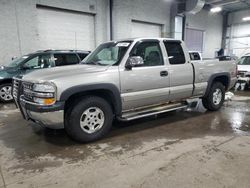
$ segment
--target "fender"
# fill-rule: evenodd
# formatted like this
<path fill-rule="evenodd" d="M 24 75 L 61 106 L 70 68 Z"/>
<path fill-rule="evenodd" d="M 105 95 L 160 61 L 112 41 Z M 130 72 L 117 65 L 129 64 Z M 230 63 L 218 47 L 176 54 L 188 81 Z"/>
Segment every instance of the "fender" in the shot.
<path fill-rule="evenodd" d="M 208 85 L 204 96 L 205 98 L 208 94 L 211 88 L 213 83 L 216 78 L 222 76 L 226 76 L 228 79 L 228 83 L 227 83 L 229 87 L 230 82 L 230 78 L 231 78 L 229 73 L 227 72 L 222 72 L 220 73 L 216 73 L 210 76 L 210 77 L 208 81 Z"/>
<path fill-rule="evenodd" d="M 83 92 L 89 92 L 97 90 L 104 90 L 109 91 L 112 95 L 112 100 L 114 107 L 116 116 L 117 115 L 121 115 L 122 109 L 122 105 L 120 92 L 118 88 L 113 84 L 107 83 L 101 83 L 101 84 L 83 85 L 74 86 L 67 89 L 63 92 L 62 93 L 60 97 L 60 101 L 67 101 L 72 95 Z"/>

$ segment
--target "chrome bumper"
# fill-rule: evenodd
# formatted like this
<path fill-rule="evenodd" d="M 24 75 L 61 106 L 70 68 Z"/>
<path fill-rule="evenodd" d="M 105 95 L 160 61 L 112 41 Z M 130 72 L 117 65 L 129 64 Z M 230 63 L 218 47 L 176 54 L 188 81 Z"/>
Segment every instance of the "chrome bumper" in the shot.
<path fill-rule="evenodd" d="M 64 127 L 64 121 L 63 123 L 64 116 L 64 112 L 62 109 L 61 111 L 47 112 L 39 113 L 41 112 L 35 112 L 28 110 L 27 109 L 28 120 L 32 120 L 34 122 L 45 127 L 47 127 L 53 129 L 63 129 Z"/>
<path fill-rule="evenodd" d="M 56 105 L 49 108 L 43 109 L 46 107 L 38 106 L 34 105 L 34 104 L 24 100 L 21 96 L 19 101 L 15 100 L 17 106 L 20 110 L 22 114 L 24 119 L 28 121 L 32 121 L 42 126 L 47 127 L 53 129 L 63 129 L 64 127 L 64 111 L 63 109 L 59 109 Z"/>

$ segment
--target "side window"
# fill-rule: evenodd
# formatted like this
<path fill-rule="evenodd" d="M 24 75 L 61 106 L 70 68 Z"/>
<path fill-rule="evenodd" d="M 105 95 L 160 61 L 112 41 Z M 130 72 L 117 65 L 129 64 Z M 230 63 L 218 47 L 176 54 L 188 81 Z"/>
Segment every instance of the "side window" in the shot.
<path fill-rule="evenodd" d="M 34 69 L 47 68 L 51 67 L 51 60 L 50 55 L 39 55 L 27 61 L 24 65 L 24 67 L 31 69 Z"/>
<path fill-rule="evenodd" d="M 65 61 L 64 58 L 65 60 L 64 54 L 54 54 L 54 59 L 56 67 L 57 66 L 61 66 L 65 65 Z"/>
<path fill-rule="evenodd" d="M 82 61 L 88 54 L 86 53 L 78 53 L 78 55 Z"/>
<path fill-rule="evenodd" d="M 66 65 L 78 64 L 79 62 L 79 60 L 76 54 L 65 54 Z"/>
<path fill-rule="evenodd" d="M 185 64 L 186 60 L 185 61 L 185 56 L 180 42 L 176 42 L 170 41 L 168 42 L 164 42 L 165 48 L 166 46 L 166 51 L 167 51 L 170 64 L 174 65 L 179 64 Z"/>
<path fill-rule="evenodd" d="M 141 56 L 144 61 L 144 65 L 142 66 L 155 66 L 164 65 L 164 62 L 162 56 L 161 49 L 159 45 L 159 42 L 142 42 L 134 48 L 131 54 L 131 56 Z"/>
<path fill-rule="evenodd" d="M 55 65 L 58 66 L 62 66 L 69 65 L 78 64 L 79 62 L 79 60 L 76 54 L 54 54 Z"/>

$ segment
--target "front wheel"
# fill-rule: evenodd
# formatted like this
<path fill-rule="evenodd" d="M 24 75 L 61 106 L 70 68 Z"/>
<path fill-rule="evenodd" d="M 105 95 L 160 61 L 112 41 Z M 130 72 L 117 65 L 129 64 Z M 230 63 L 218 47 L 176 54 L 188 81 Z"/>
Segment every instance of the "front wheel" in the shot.
<path fill-rule="evenodd" d="M 94 96 L 82 98 L 79 102 L 75 102 L 71 108 L 66 112 L 65 117 L 65 129 L 68 134 L 71 138 L 80 142 L 89 142 L 97 140 L 101 138 L 106 134 L 107 134 L 110 129 L 112 125 L 113 119 L 113 114 L 112 109 L 110 105 L 107 101 L 102 98 Z"/>
<path fill-rule="evenodd" d="M 207 96 L 202 99 L 203 106 L 207 109 L 211 111 L 215 111 L 219 110 L 222 106 L 224 102 L 225 96 L 225 86 L 221 83 L 219 82 L 215 82 L 212 86 Z"/>
<path fill-rule="evenodd" d="M 11 102 L 13 101 L 12 92 L 11 94 L 12 90 L 12 84 L 8 83 L 6 84 L 4 84 L 0 85 L 0 102 L 5 102 L 3 103 Z"/>

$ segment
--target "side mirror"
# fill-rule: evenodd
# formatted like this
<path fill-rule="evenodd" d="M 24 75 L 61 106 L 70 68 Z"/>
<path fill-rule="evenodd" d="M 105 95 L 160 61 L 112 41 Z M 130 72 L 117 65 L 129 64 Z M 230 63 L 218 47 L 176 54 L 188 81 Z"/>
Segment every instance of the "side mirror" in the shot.
<path fill-rule="evenodd" d="M 129 57 L 126 63 L 125 68 L 129 70 L 133 69 L 131 68 L 133 67 L 140 66 L 144 64 L 144 62 L 142 58 L 143 57 L 137 56 L 131 56 L 133 57 Z"/>

